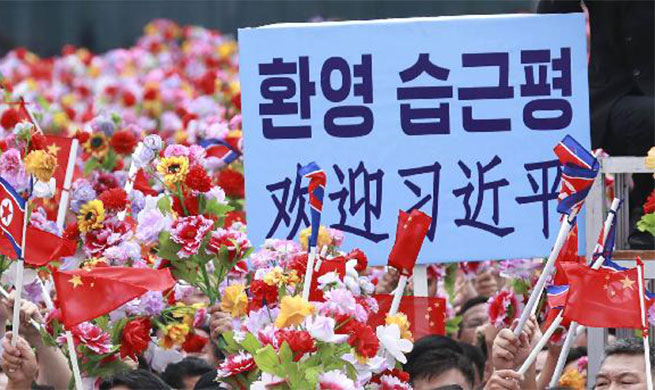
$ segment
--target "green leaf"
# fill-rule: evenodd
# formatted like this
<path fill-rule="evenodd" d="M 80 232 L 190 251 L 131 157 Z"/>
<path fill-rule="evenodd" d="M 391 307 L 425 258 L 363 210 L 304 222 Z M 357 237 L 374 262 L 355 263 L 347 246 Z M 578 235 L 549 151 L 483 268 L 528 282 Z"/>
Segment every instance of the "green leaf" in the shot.
<path fill-rule="evenodd" d="M 164 196 L 159 199 L 157 203 L 157 207 L 161 212 L 161 213 L 165 215 L 171 213 L 172 209 L 170 198 L 168 196 Z"/>
<path fill-rule="evenodd" d="M 113 149 L 109 149 L 103 160 L 102 166 L 105 170 L 110 171 L 111 171 L 115 168 L 117 161 L 117 156 Z"/>
<path fill-rule="evenodd" d="M 281 345 L 279 352 L 279 357 L 283 365 L 284 364 L 288 362 L 293 362 L 294 355 L 291 349 L 286 341 Z"/>
<path fill-rule="evenodd" d="M 637 223 L 637 229 L 643 232 L 647 232 L 654 236 L 655 236 L 655 213 L 651 213 L 643 216 L 642 217 Z"/>
<path fill-rule="evenodd" d="M 254 359 L 259 369 L 263 371 L 268 373 L 275 374 L 279 373 L 280 369 L 279 364 L 279 360 L 272 346 L 270 344 L 265 347 L 258 350 L 254 356 Z"/>
<path fill-rule="evenodd" d="M 234 331 L 229 331 L 222 334 L 218 340 L 219 348 L 226 351 L 230 353 L 237 353 L 241 348 L 238 343 L 234 339 Z"/>
<path fill-rule="evenodd" d="M 262 345 L 252 333 L 248 333 L 245 337 L 244 341 L 242 343 L 241 341 L 241 346 L 247 351 L 252 354 L 256 354 L 258 350 L 262 348 Z"/>
<path fill-rule="evenodd" d="M 180 260 L 177 254 L 181 247 L 178 243 L 173 242 L 168 231 L 162 231 L 159 236 L 159 245 L 157 249 L 157 256 L 173 261 L 178 261 Z"/>
<path fill-rule="evenodd" d="M 89 176 L 92 171 L 97 170 L 101 166 L 97 159 L 93 158 L 88 159 L 84 166 L 84 176 Z"/>
<path fill-rule="evenodd" d="M 446 321 L 446 334 L 450 335 L 454 335 L 458 334 L 459 326 L 462 320 L 462 316 L 457 316 L 452 318 L 451 318 Z"/>
<path fill-rule="evenodd" d="M 228 212 L 233 210 L 234 208 L 226 204 L 222 204 L 213 199 L 210 200 L 208 200 L 205 208 L 205 212 L 221 217 L 225 215 Z"/>

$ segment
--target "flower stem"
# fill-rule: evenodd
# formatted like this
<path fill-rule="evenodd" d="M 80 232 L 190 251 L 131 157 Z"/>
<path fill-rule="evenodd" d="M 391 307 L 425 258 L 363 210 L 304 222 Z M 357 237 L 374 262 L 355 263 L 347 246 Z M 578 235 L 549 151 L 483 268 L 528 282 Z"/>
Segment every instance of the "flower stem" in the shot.
<path fill-rule="evenodd" d="M 210 304 L 212 305 L 215 303 L 216 299 L 215 294 L 213 293 L 211 284 L 209 276 L 206 269 L 206 264 L 205 266 L 204 264 L 200 266 L 202 275 L 207 289 L 207 294 L 210 300 Z"/>
<path fill-rule="evenodd" d="M 183 210 L 186 216 L 189 216 L 189 213 L 186 207 L 185 202 L 185 198 L 181 189 L 181 187 L 179 183 L 176 183 L 177 195 L 180 200 Z"/>

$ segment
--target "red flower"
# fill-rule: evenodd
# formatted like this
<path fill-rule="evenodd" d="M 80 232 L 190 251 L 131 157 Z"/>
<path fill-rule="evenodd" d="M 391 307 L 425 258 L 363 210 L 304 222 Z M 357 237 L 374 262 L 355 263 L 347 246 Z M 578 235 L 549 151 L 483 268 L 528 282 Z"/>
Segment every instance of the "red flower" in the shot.
<path fill-rule="evenodd" d="M 148 88 L 144 94 L 144 97 L 143 95 L 144 100 L 155 100 L 158 96 L 158 90 L 155 88 Z"/>
<path fill-rule="evenodd" d="M 190 188 L 195 191 L 202 192 L 208 192 L 211 188 L 211 179 L 203 167 L 199 165 L 193 165 L 190 169 L 185 180 L 185 184 Z"/>
<path fill-rule="evenodd" d="M 21 116 L 19 111 L 12 108 L 8 108 L 10 109 L 5 110 L 0 118 L 0 123 L 5 130 L 9 130 L 13 128 L 20 120 Z"/>
<path fill-rule="evenodd" d="M 136 102 L 136 98 L 133 93 L 130 93 L 132 92 L 125 90 L 127 91 L 123 91 L 122 96 L 123 103 L 126 107 L 130 107 L 134 105 Z"/>
<path fill-rule="evenodd" d="M 129 130 L 121 130 L 114 133 L 111 139 L 110 144 L 113 149 L 119 154 L 128 155 L 132 154 L 137 144 L 137 138 L 133 132 Z"/>
<path fill-rule="evenodd" d="M 77 130 L 76 135 L 75 133 L 74 138 L 78 139 L 78 140 L 80 144 L 84 144 L 90 138 L 90 134 L 87 132 L 81 130 Z"/>
<path fill-rule="evenodd" d="M 107 210 L 116 212 L 125 210 L 128 202 L 127 194 L 124 189 L 120 188 L 113 188 L 108 190 L 107 190 L 100 194 L 99 198 L 102 202 L 104 206 Z"/>
<path fill-rule="evenodd" d="M 218 254 L 223 246 L 228 250 L 229 261 L 234 262 L 239 257 L 243 256 L 250 246 L 250 243 L 245 233 L 236 230 L 219 228 L 212 233 L 207 248 L 207 252 Z"/>
<path fill-rule="evenodd" d="M 643 206 L 644 215 L 645 214 L 649 214 L 655 212 L 655 189 L 648 197 L 646 202 Z"/>
<path fill-rule="evenodd" d="M 517 318 L 520 312 L 519 307 L 519 302 L 516 296 L 513 292 L 504 289 L 500 291 L 494 296 L 489 299 L 488 304 L 488 311 L 491 324 L 499 328 L 506 326 L 510 326 L 515 318 Z"/>
<path fill-rule="evenodd" d="M 206 337 L 201 336 L 195 333 L 191 333 L 187 335 L 185 342 L 181 345 L 183 350 L 188 353 L 194 353 L 201 352 L 210 339 Z"/>
<path fill-rule="evenodd" d="M 30 145 L 29 149 L 30 151 L 37 150 L 42 150 L 46 148 L 47 146 L 47 141 L 44 135 L 43 135 L 39 133 L 33 133 L 30 140 Z"/>
<path fill-rule="evenodd" d="M 255 368 L 255 362 L 253 357 L 251 354 L 244 352 L 240 352 L 237 354 L 227 356 L 225 360 L 219 366 L 217 372 L 217 378 L 225 378 L 237 375 L 241 373 L 249 371 Z"/>
<path fill-rule="evenodd" d="M 191 215 L 199 215 L 199 201 L 198 197 L 193 195 L 189 192 L 184 192 L 184 205 L 190 216 Z M 180 215 L 186 215 L 182 206 L 182 203 L 178 197 L 173 197 L 173 203 L 172 207 L 174 211 Z"/>
<path fill-rule="evenodd" d="M 244 211 L 238 210 L 234 210 L 226 213 L 224 221 L 224 227 L 227 228 L 231 227 L 235 222 L 240 222 L 244 223 L 246 222 L 245 213 Z"/>
<path fill-rule="evenodd" d="M 102 193 L 106 190 L 119 187 L 119 184 L 116 178 L 112 174 L 104 172 L 100 172 L 92 181 L 92 185 L 96 193 Z"/>
<path fill-rule="evenodd" d="M 368 264 L 368 262 L 366 254 L 362 251 L 360 249 L 356 248 L 349 252 L 346 256 L 347 260 L 355 259 L 357 260 L 357 264 L 355 268 L 358 272 L 361 272 L 365 270 Z"/>
<path fill-rule="evenodd" d="M 140 318 L 127 322 L 123 329 L 120 353 L 121 358 L 128 356 L 136 361 L 141 353 L 147 349 L 150 340 L 151 320 L 147 317 L 140 317 Z"/>
<path fill-rule="evenodd" d="M 298 361 L 307 353 L 315 352 L 317 348 L 313 338 L 307 331 L 284 329 L 279 331 L 277 336 L 280 343 L 286 342 L 294 354 L 294 361 Z"/>
<path fill-rule="evenodd" d="M 197 215 L 195 216 L 191 216 L 179 218 L 173 222 L 171 229 L 171 239 L 182 246 L 178 252 L 178 256 L 182 258 L 186 258 L 197 253 L 205 236 L 213 227 L 213 221 L 202 216 Z"/>
<path fill-rule="evenodd" d="M 258 309 L 266 305 L 271 305 L 275 304 L 278 300 L 278 290 L 275 285 L 271 286 L 261 280 L 253 280 L 250 286 L 250 292 L 252 296 L 251 309 Z"/>
<path fill-rule="evenodd" d="M 379 348 L 379 341 L 373 329 L 368 325 L 353 319 L 337 318 L 337 323 L 341 324 L 340 328 L 336 330 L 336 334 L 349 334 L 348 344 L 355 348 L 356 353 L 362 357 L 371 358 L 375 356 Z"/>
<path fill-rule="evenodd" d="M 242 174 L 235 170 L 229 168 L 219 172 L 218 177 L 217 184 L 225 191 L 226 195 L 235 198 L 244 198 L 244 178 Z"/>
<path fill-rule="evenodd" d="M 293 256 L 289 261 L 287 267 L 291 270 L 296 270 L 297 275 L 305 275 L 306 271 L 308 258 L 308 254 L 306 253 L 300 253 Z M 313 278 L 317 279 L 318 277 Z"/>
<path fill-rule="evenodd" d="M 83 322 L 73 327 L 71 331 L 75 345 L 81 344 L 98 354 L 104 354 L 109 353 L 112 347 L 110 334 L 105 332 L 99 327 L 89 322 Z"/>
<path fill-rule="evenodd" d="M 77 223 L 70 223 L 65 229 L 62 236 L 65 239 L 75 240 L 79 239 L 80 235 L 79 227 L 78 227 Z"/>
<path fill-rule="evenodd" d="M 397 368 L 394 368 L 391 370 L 388 369 L 381 373 L 372 377 L 371 382 L 379 384 L 381 383 L 380 378 L 385 375 L 394 377 L 398 379 L 402 382 L 409 382 L 410 378 L 409 373 Z"/>

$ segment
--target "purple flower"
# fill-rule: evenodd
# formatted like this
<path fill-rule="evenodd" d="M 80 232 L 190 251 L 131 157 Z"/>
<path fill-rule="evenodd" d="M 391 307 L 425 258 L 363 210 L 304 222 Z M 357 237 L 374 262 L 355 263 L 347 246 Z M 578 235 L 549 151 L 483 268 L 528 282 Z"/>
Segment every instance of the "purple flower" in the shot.
<path fill-rule="evenodd" d="M 178 144 L 172 144 L 174 145 L 170 145 L 165 149 L 164 154 L 165 157 L 170 157 L 177 156 L 175 157 L 183 156 L 188 157 L 189 155 L 189 150 L 186 146 Z"/>
<path fill-rule="evenodd" d="M 172 221 L 169 216 L 165 216 L 157 209 L 146 209 L 139 213 L 137 217 L 138 224 L 136 232 L 136 238 L 148 244 L 157 243 L 160 232 L 164 230 L 167 230 L 171 227 Z"/>
<path fill-rule="evenodd" d="M 163 296 L 161 292 L 153 291 L 149 291 L 142 296 L 140 300 L 140 304 L 142 309 L 144 313 L 150 316 L 157 316 L 161 313 L 164 308 Z"/>
<path fill-rule="evenodd" d="M 73 183 L 72 190 L 72 195 L 71 208 L 75 213 L 79 212 L 80 208 L 85 204 L 91 200 L 95 199 L 97 194 L 89 182 L 85 179 L 78 179 Z"/>
<path fill-rule="evenodd" d="M 0 155 L 0 175 L 13 187 L 18 190 L 23 189 L 27 184 L 27 177 L 20 153 L 17 149 L 9 149 Z"/>
<path fill-rule="evenodd" d="M 40 285 L 40 281 L 37 279 L 30 283 L 24 284 L 23 297 L 28 300 L 36 304 L 38 304 L 43 301 L 42 296 L 42 290 Z"/>

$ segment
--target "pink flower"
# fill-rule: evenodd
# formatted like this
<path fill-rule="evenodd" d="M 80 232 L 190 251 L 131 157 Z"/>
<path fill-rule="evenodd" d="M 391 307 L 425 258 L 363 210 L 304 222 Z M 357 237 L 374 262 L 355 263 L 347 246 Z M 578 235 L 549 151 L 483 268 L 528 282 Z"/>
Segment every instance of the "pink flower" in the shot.
<path fill-rule="evenodd" d="M 0 175 L 13 187 L 17 189 L 21 189 L 27 185 L 27 179 L 20 152 L 16 149 L 11 148 L 0 155 Z"/>
<path fill-rule="evenodd" d="M 506 289 L 500 291 L 488 300 L 488 310 L 491 323 L 498 328 L 511 325 L 514 319 L 519 316 L 521 309 L 521 305 L 514 292 Z"/>
<path fill-rule="evenodd" d="M 411 390 L 412 386 L 408 383 L 401 380 L 397 377 L 392 375 L 381 375 L 379 386 L 376 390 Z"/>
<path fill-rule="evenodd" d="M 213 226 L 213 221 L 197 214 L 196 216 L 192 216 L 179 218 L 172 223 L 171 239 L 183 247 L 176 253 L 182 258 L 186 258 L 197 253 L 198 250 L 206 233 L 210 231 Z"/>
<path fill-rule="evenodd" d="M 356 388 L 353 380 L 349 378 L 346 374 L 338 370 L 334 370 L 323 373 L 319 376 L 317 389 L 322 390 L 355 390 Z"/>
<path fill-rule="evenodd" d="M 81 344 L 98 354 L 105 354 L 110 352 L 113 347 L 111 343 L 111 338 L 110 334 L 103 331 L 98 327 L 89 322 L 84 322 L 74 327 L 71 331 L 75 346 Z M 65 337 L 63 335 L 58 338 L 58 342 L 66 342 Z"/>
<path fill-rule="evenodd" d="M 246 352 L 240 351 L 239 353 L 232 355 L 227 356 L 225 360 L 219 366 L 217 372 L 217 378 L 225 378 L 237 375 L 251 370 L 255 367 L 255 363 L 254 359 L 252 355 Z"/>
<path fill-rule="evenodd" d="M 202 307 L 204 308 L 200 308 L 195 312 L 194 316 L 193 325 L 194 328 L 199 328 L 203 326 L 206 323 L 207 319 L 207 312 L 208 314 L 207 308 Z"/>
<path fill-rule="evenodd" d="M 237 230 L 219 228 L 212 233 L 207 249 L 212 253 L 219 253 L 222 247 L 225 247 L 228 251 L 230 261 L 234 261 L 244 253 L 251 245 L 245 233 Z"/>

